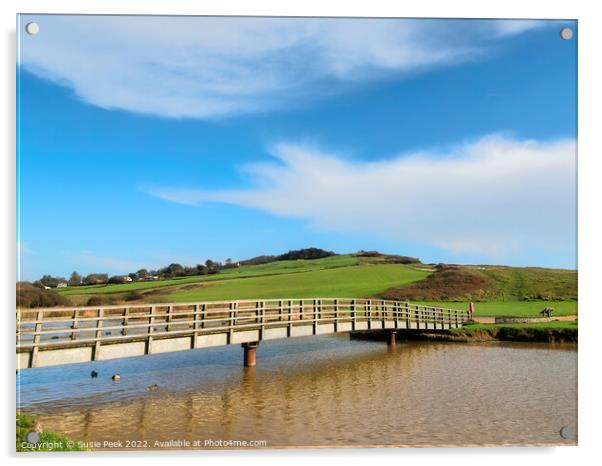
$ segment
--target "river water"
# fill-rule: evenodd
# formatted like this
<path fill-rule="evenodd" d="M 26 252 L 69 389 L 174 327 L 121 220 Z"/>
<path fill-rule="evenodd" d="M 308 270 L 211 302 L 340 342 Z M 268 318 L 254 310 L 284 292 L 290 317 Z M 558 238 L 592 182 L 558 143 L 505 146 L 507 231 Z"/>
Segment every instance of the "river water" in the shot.
<path fill-rule="evenodd" d="M 203 448 L 244 447 L 244 440 L 254 447 L 440 446 L 576 444 L 576 438 L 562 439 L 559 434 L 561 426 L 577 427 L 577 346 L 506 343 L 486 343 L 404 342 L 391 349 L 382 342 L 354 341 L 344 335 L 300 338 L 260 343 L 257 368 L 242 368 L 242 348 L 235 346 L 21 371 L 17 379 L 17 403 L 24 410 L 38 415 L 44 429 L 54 430 L 97 449 L 120 448 Z M 121 373 L 121 381 L 112 382 L 111 374 Z M 158 391 L 146 390 L 150 384 L 158 384 Z M 96 379 L 89 376 L 92 368 L 100 374 Z"/>

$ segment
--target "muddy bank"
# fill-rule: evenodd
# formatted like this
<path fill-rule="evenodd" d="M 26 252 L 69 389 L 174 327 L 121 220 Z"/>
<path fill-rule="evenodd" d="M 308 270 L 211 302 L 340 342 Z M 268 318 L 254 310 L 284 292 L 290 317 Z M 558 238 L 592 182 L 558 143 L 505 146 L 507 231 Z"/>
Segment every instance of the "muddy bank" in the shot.
<path fill-rule="evenodd" d="M 396 337 L 397 341 L 408 340 L 464 342 L 480 342 L 503 341 L 557 343 L 578 343 L 578 328 L 539 328 L 527 327 L 521 328 L 517 326 L 510 327 L 498 326 L 492 326 L 488 328 L 468 326 L 460 329 L 431 331 L 410 331 L 402 330 L 398 331 Z M 379 341 L 387 341 L 389 330 L 361 332 L 351 332 L 351 339 Z"/>

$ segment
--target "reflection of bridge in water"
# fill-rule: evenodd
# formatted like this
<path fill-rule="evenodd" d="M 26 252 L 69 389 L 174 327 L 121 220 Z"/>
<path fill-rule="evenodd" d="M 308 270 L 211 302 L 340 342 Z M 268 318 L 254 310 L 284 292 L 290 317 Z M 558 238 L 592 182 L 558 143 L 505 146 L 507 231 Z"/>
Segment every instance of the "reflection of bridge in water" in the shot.
<path fill-rule="evenodd" d="M 121 358 L 241 343 L 244 349 L 244 366 L 255 366 L 257 343 L 265 340 L 356 331 L 389 330 L 388 344 L 394 344 L 396 330 L 442 330 L 460 327 L 469 317 L 469 312 L 386 300 L 328 298 L 324 299 L 304 299 L 233 301 L 175 304 L 157 304 L 36 309 L 17 309 L 17 369 Z"/>

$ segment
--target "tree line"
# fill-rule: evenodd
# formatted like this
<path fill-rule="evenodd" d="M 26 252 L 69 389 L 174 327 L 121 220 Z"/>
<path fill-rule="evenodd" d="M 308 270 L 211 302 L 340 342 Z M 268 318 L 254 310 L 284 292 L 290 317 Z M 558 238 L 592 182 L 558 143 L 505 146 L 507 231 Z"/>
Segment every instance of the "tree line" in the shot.
<path fill-rule="evenodd" d="M 106 273 L 93 273 L 86 275 L 82 275 L 75 271 L 70 275 L 69 279 L 58 276 L 45 275 L 33 283 L 33 286 L 54 288 L 59 287 L 63 283 L 70 286 L 127 283 L 131 281 L 139 281 L 161 279 L 201 275 L 210 275 L 219 273 L 224 269 L 238 267 L 239 263 L 234 263 L 231 259 L 227 259 L 224 263 L 208 259 L 204 264 L 198 264 L 194 266 L 184 266 L 177 263 L 173 263 L 157 270 L 142 268 L 137 271 L 124 275 L 115 275 L 111 276 Z"/>
<path fill-rule="evenodd" d="M 82 275 L 75 271 L 68 278 L 46 274 L 31 285 L 41 288 L 56 288 L 62 286 L 117 284 L 135 281 L 153 280 L 202 275 L 210 275 L 220 273 L 223 269 L 234 268 L 244 265 L 255 265 L 284 260 L 311 260 L 337 255 L 333 252 L 317 248 L 303 248 L 305 249 L 292 250 L 280 255 L 264 255 L 238 262 L 227 259 L 223 262 L 207 259 L 204 264 L 198 264 L 194 266 L 184 266 L 175 262 L 157 270 L 142 268 L 137 271 L 122 275 L 110 275 L 106 273 L 93 273 L 86 275 Z"/>

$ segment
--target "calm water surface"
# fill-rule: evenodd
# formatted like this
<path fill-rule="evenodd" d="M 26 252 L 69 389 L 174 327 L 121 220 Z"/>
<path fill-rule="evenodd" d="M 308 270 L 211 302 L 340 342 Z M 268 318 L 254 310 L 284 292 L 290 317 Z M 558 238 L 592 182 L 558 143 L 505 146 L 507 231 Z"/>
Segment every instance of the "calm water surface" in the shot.
<path fill-rule="evenodd" d="M 196 441 L 205 449 L 205 440 L 265 441 L 268 447 L 337 446 L 449 446 L 460 445 L 575 444 L 576 439 L 564 440 L 558 435 L 562 425 L 577 426 L 577 346 L 508 343 L 474 344 L 420 342 L 400 343 L 393 351 L 381 342 L 354 341 L 338 336 L 300 338 L 262 343 L 258 349 L 258 368 L 242 368 L 242 348 L 235 346 L 23 371 L 18 376 L 18 403 L 24 410 L 38 414 L 44 429 L 54 430 L 80 441 L 144 441 L 149 448 L 161 447 L 154 442 Z M 110 380 L 113 373 L 121 373 L 120 382 Z M 160 390 L 151 392 L 145 388 L 157 383 Z M 94 380 L 89 375 L 92 368 L 100 373 Z"/>

